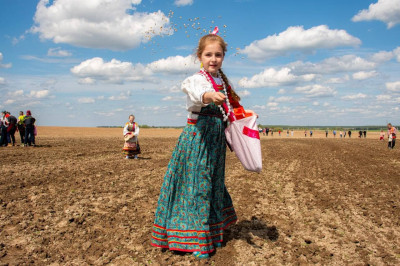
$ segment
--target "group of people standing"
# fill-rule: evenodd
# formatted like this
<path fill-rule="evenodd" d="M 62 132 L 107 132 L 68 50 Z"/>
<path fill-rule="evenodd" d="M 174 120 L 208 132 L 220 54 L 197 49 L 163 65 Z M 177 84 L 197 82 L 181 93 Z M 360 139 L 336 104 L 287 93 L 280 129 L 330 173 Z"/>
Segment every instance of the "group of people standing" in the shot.
<path fill-rule="evenodd" d="M 339 134 L 340 138 L 345 138 L 346 136 L 347 134 L 349 138 L 351 138 L 352 132 L 351 130 L 345 131 L 344 129 L 343 131 L 339 131 Z M 333 130 L 332 133 L 335 138 L 337 134 L 337 131 L 335 130 Z M 327 129 L 325 132 L 326 137 L 328 137 L 329 132 Z"/>
<path fill-rule="evenodd" d="M 16 146 L 15 133 L 19 131 L 21 142 L 21 146 L 35 146 L 35 142 L 36 128 L 35 124 L 36 120 L 32 115 L 30 110 L 27 110 L 25 116 L 22 110 L 21 112 L 20 110 L 18 118 L 17 118 L 7 111 L 2 111 L 0 121 L 1 134 L 0 137 L 0 146 L 4 147 L 9 145 Z"/>

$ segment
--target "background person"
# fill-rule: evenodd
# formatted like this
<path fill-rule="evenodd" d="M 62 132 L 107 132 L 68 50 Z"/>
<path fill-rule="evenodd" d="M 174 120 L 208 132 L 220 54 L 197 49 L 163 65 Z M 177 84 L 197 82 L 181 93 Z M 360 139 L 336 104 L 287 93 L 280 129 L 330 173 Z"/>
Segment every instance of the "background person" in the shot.
<path fill-rule="evenodd" d="M 138 154 L 140 154 L 141 153 L 139 144 L 138 139 L 139 131 L 139 127 L 138 125 L 135 121 L 134 123 L 135 117 L 132 113 L 129 117 L 129 122 L 126 123 L 123 130 L 123 134 L 125 142 L 123 148 L 123 152 L 124 150 L 126 157 L 124 158 L 129 159 L 138 159 Z"/>
<path fill-rule="evenodd" d="M 8 146 L 9 141 L 8 140 L 7 127 L 8 129 L 7 112 L 8 111 L 2 111 L 1 116 L 1 135 L 1 139 L 0 146 Z"/>
<path fill-rule="evenodd" d="M 382 140 L 383 141 L 385 137 L 385 134 L 383 130 L 381 130 L 379 140 Z"/>
<path fill-rule="evenodd" d="M 26 111 L 26 115 L 24 119 L 25 134 L 24 139 L 24 145 L 25 147 L 33 145 L 31 146 L 35 147 L 36 146 L 35 141 L 35 124 L 36 120 L 33 116 L 32 118 L 31 112 L 32 111 L 28 110 Z"/>
<path fill-rule="evenodd" d="M 2 131 L 3 121 L 1 116 L 0 119 L 0 147 L 4 145 L 2 145 L 3 142 L 3 138 Z"/>
<path fill-rule="evenodd" d="M 21 142 L 21 146 L 24 145 L 24 140 L 25 132 L 24 121 L 25 117 L 23 111 L 21 111 L 20 110 L 19 115 L 17 122 L 17 130 L 19 131 Z"/>
<path fill-rule="evenodd" d="M 388 147 L 389 149 L 393 149 L 395 146 L 397 131 L 397 129 L 390 123 L 389 122 L 387 126 L 388 130 Z"/>
<path fill-rule="evenodd" d="M 9 116 L 7 118 L 8 124 L 7 133 L 9 136 L 12 143 L 12 146 L 15 146 L 15 133 L 17 129 L 17 118 L 9 113 L 8 112 Z"/>

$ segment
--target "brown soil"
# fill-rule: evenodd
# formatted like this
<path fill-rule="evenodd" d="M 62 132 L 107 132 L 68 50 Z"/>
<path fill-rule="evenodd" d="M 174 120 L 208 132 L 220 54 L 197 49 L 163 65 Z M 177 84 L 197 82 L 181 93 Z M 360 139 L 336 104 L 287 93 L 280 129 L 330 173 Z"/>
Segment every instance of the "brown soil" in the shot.
<path fill-rule="evenodd" d="M 226 231 L 224 243 L 209 260 L 196 261 L 190 254 L 179 254 L 150 247 L 150 235 L 155 208 L 163 177 L 180 129 L 142 129 L 140 136 L 142 153 L 139 160 L 124 160 L 121 150 L 123 142 L 121 129 L 77 128 L 62 128 L 40 127 L 37 139 L 38 147 L 0 147 L 1 161 L 0 190 L 0 265 L 35 264 L 101 265 L 166 264 L 262 265 L 267 264 L 389 264 L 400 265 L 400 149 L 386 150 L 386 142 L 377 141 L 377 133 L 368 135 L 368 139 L 360 139 L 353 135 L 353 139 L 325 138 L 323 132 L 306 138 L 302 132 L 296 132 L 294 137 L 262 137 L 262 145 L 264 169 L 260 175 L 244 171 L 234 154 L 229 153 L 227 159 L 226 182 L 240 220 Z"/>

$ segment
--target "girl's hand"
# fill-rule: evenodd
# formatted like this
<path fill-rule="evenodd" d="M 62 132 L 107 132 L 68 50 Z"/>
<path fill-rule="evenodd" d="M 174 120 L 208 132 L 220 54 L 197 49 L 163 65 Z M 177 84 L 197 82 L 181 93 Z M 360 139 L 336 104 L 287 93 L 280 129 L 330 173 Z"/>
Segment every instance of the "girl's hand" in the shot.
<path fill-rule="evenodd" d="M 212 102 L 213 102 L 217 105 L 220 105 L 225 101 L 226 97 L 223 93 L 219 92 L 215 92 L 213 93 Z"/>
<path fill-rule="evenodd" d="M 203 102 L 207 104 L 212 102 L 216 104 L 216 105 L 220 105 L 225 101 L 226 97 L 223 93 L 219 92 L 205 92 L 203 96 Z"/>

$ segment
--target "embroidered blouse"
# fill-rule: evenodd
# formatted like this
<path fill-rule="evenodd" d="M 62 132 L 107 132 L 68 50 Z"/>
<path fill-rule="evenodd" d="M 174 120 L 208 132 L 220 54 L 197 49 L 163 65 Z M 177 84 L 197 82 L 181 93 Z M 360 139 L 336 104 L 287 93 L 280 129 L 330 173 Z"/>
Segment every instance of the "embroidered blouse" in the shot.
<path fill-rule="evenodd" d="M 194 112 L 200 112 L 201 108 L 207 106 L 208 104 L 203 103 L 203 97 L 204 93 L 209 92 L 213 92 L 215 91 L 212 84 L 208 82 L 206 78 L 198 73 L 185 79 L 182 83 L 181 88 L 187 95 L 186 108 L 188 112 L 188 119 L 197 119 L 198 115 L 191 113 Z M 222 85 L 221 79 L 213 77 L 213 78 L 217 85 Z"/>
<path fill-rule="evenodd" d="M 133 134 L 136 138 L 139 134 L 139 127 L 137 123 L 135 122 L 132 124 L 133 123 L 127 122 L 124 127 L 123 132 L 123 134 L 124 136 L 130 132 L 133 132 Z M 134 131 L 131 130 L 133 130 L 133 126 L 134 124 Z"/>

